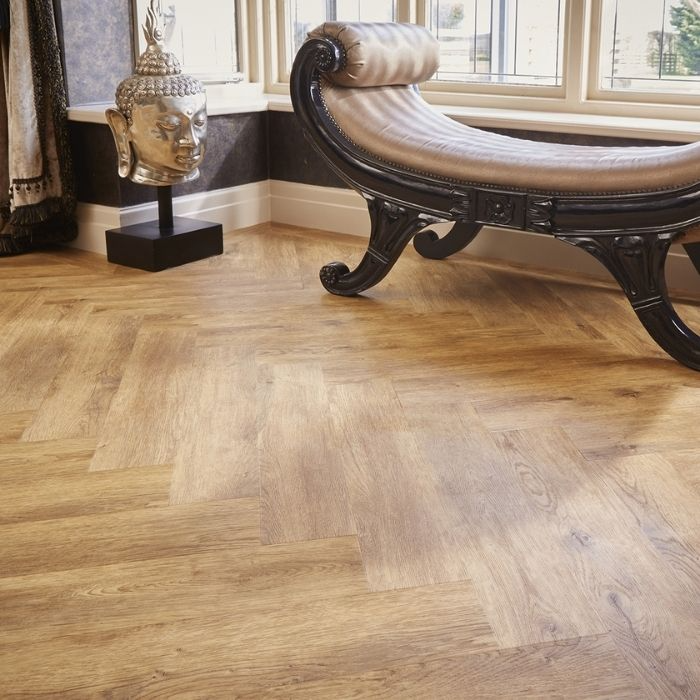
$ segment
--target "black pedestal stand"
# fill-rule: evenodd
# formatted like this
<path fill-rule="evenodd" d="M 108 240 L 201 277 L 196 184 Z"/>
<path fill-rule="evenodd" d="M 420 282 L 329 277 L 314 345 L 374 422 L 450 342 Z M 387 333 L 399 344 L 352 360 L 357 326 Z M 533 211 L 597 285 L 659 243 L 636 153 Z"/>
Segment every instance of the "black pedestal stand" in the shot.
<path fill-rule="evenodd" d="M 173 216 L 171 185 L 157 187 L 159 221 L 152 221 L 106 231 L 107 257 L 110 262 L 149 271 L 158 271 L 223 253 L 223 230 L 220 224 Z"/>

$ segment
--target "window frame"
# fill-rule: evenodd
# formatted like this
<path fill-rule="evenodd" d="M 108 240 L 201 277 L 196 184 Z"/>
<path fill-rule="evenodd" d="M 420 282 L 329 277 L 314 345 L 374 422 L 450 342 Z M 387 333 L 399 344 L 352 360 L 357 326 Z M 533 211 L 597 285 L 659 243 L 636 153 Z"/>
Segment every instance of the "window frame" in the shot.
<path fill-rule="evenodd" d="M 236 48 L 238 67 L 238 71 L 233 71 L 229 73 L 225 70 L 216 73 L 204 72 L 193 72 L 183 65 L 183 72 L 191 74 L 206 85 L 212 85 L 233 84 L 248 81 L 249 47 L 247 27 L 249 26 L 247 0 L 229 0 L 234 6 L 236 21 L 234 29 L 236 38 Z M 143 33 L 141 27 L 144 21 L 139 4 L 148 4 L 148 0 L 131 0 L 131 8 L 134 66 L 145 49 L 141 46 Z M 182 57 L 176 54 L 178 60 L 182 61 Z"/>
<path fill-rule="evenodd" d="M 599 72 L 600 32 L 603 0 L 567 0 L 563 47 L 562 86 L 507 85 L 430 80 L 420 86 L 424 99 L 430 103 L 449 107 L 478 108 L 592 115 L 596 117 L 640 117 L 658 120 L 699 121 L 700 96 L 599 89 L 597 84 Z M 265 86 L 266 92 L 279 95 L 289 93 L 287 69 L 285 64 L 286 50 L 286 13 L 287 0 L 275 0 L 267 3 L 270 7 L 266 15 L 266 65 Z M 397 0 L 397 20 L 413 22 L 428 27 L 429 0 Z"/>
<path fill-rule="evenodd" d="M 700 106 L 700 82 L 698 95 L 658 91 L 640 91 L 604 88 L 600 86 L 601 74 L 601 53 L 603 13 L 603 0 L 591 0 L 592 5 L 590 18 L 592 42 L 591 47 L 590 67 L 588 73 L 587 95 L 590 100 L 604 102 L 616 101 L 625 103 L 686 106 L 691 105 Z"/>

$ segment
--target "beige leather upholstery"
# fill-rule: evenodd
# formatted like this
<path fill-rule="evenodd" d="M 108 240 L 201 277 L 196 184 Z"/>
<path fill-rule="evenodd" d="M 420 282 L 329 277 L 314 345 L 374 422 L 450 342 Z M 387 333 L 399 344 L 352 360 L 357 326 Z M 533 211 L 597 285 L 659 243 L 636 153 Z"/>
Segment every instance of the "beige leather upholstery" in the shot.
<path fill-rule="evenodd" d="M 339 87 L 323 80 L 322 95 L 329 113 L 339 128 L 354 144 L 383 161 L 414 171 L 461 182 L 552 192 L 610 193 L 655 191 L 689 185 L 700 181 L 700 143 L 670 147 L 607 147 L 567 145 L 535 142 L 492 133 L 463 125 L 435 111 L 409 86 L 387 86 L 355 89 Z"/>
<path fill-rule="evenodd" d="M 391 23 L 351 23 L 327 22 L 309 33 L 309 38 L 328 36 L 342 43 L 345 53 L 345 69 L 327 76 L 336 84 L 348 87 L 367 87 L 381 85 L 402 85 L 425 82 L 439 67 L 439 44 L 426 28 L 415 25 Z"/>
<path fill-rule="evenodd" d="M 490 133 L 461 124 L 432 109 L 409 84 L 425 80 L 438 67 L 437 43 L 423 28 L 412 25 L 349 23 L 327 23 L 312 32 L 310 36 L 330 35 L 343 42 L 347 55 L 345 71 L 326 75 L 321 82 L 321 92 L 329 115 L 350 141 L 379 160 L 409 170 L 459 182 L 533 191 L 598 194 L 666 190 L 700 182 L 700 143 L 674 147 L 601 147 L 566 145 L 536 142 Z"/>

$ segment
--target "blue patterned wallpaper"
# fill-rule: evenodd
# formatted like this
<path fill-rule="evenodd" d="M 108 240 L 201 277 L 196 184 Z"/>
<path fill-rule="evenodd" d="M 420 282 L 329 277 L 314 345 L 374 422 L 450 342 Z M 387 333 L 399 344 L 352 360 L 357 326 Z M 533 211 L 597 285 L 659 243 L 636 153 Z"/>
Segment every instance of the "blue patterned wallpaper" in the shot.
<path fill-rule="evenodd" d="M 65 53 L 66 77 L 69 106 L 99 102 L 113 102 L 116 85 L 133 71 L 131 0 L 60 0 L 62 20 L 63 42 Z"/>

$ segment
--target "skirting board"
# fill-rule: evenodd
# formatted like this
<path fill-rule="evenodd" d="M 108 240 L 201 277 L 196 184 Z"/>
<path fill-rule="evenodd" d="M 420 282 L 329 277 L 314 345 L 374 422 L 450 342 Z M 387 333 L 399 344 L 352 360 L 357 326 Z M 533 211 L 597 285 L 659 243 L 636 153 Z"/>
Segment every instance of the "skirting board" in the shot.
<path fill-rule="evenodd" d="M 221 224 L 225 231 L 251 226 L 270 221 L 270 211 L 269 180 L 203 193 L 177 197 L 173 201 L 173 211 L 176 216 L 195 218 Z M 124 208 L 110 207 L 95 204 L 79 203 L 77 212 L 79 234 L 76 240 L 71 243 L 73 247 L 106 255 L 105 230 L 112 229 L 158 219 L 157 202 L 152 202 L 147 204 Z"/>
<path fill-rule="evenodd" d="M 324 187 L 270 180 L 271 221 L 315 229 L 319 229 L 367 237 L 371 228 L 366 204 L 363 198 L 353 190 Z M 606 269 L 587 253 L 547 235 L 513 230 L 486 227 L 464 252 L 472 256 L 500 260 L 557 271 L 569 271 L 607 280 L 613 280 Z M 680 246 L 674 246 L 668 257 L 666 275 L 670 289 L 700 294 L 700 276 Z M 442 235 L 449 230 L 450 224 L 441 224 L 432 228 Z"/>

